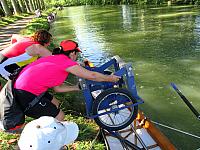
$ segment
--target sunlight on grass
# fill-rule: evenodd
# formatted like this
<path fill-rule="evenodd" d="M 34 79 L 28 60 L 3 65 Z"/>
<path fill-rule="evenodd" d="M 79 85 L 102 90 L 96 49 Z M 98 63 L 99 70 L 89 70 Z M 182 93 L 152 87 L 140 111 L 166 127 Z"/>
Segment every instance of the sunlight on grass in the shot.
<path fill-rule="evenodd" d="M 0 27 L 2 27 L 6 26 L 11 23 L 13 23 L 18 20 L 22 19 L 26 16 L 29 16 L 31 14 L 22 14 L 18 15 L 15 15 L 7 17 L 2 17 L 2 20 L 0 22 Z"/>

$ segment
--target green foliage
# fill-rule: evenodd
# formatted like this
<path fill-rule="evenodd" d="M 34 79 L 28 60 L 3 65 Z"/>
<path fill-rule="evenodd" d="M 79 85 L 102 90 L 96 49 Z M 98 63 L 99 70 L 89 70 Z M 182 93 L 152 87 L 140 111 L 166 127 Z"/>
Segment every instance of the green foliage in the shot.
<path fill-rule="evenodd" d="M 54 7 L 49 9 L 48 9 L 42 12 L 42 15 L 46 17 L 50 14 L 48 13 L 56 12 L 56 8 Z"/>
<path fill-rule="evenodd" d="M 4 16 L 4 12 L 2 8 L 0 6 L 0 16 Z"/>
<path fill-rule="evenodd" d="M 113 5 L 130 4 L 137 4 L 141 5 L 146 4 L 154 4 L 158 5 L 163 4 L 167 2 L 167 0 L 58 0 L 60 1 L 54 0 L 45 0 L 48 4 L 47 8 L 62 6 L 70 6 L 87 5 Z M 199 4 L 199 0 L 175 0 L 177 1 L 173 1 L 173 3 L 178 4 L 194 4 L 198 5 Z"/>
<path fill-rule="evenodd" d="M 9 23 L 12 23 L 20 19 L 23 19 L 23 16 L 13 15 L 15 16 L 3 17 L 2 20 Z"/>
<path fill-rule="evenodd" d="M 10 143 L 9 141 L 13 139 L 18 139 L 19 138 L 19 134 L 13 134 L 4 132 L 0 132 L 0 149 L 3 150 L 15 150 L 16 142 Z"/>
<path fill-rule="evenodd" d="M 99 143 L 95 143 L 92 145 L 93 144 L 89 141 L 79 141 L 81 142 L 77 142 L 76 149 L 77 150 L 90 150 L 92 146 L 92 150 L 105 150 L 105 148 L 104 144 Z"/>
<path fill-rule="evenodd" d="M 0 27 L 6 26 L 7 25 L 11 23 L 13 23 L 18 20 L 22 19 L 26 16 L 27 16 L 31 15 L 27 13 L 25 14 L 15 15 L 7 17 L 2 17 L 0 21 Z"/>
<path fill-rule="evenodd" d="M 66 1 L 68 0 L 58 0 L 60 1 L 54 0 L 44 0 L 46 5 L 47 4 L 48 4 L 47 7 L 48 8 L 56 7 L 61 6 L 65 6 L 66 5 Z"/>
<path fill-rule="evenodd" d="M 35 18 L 25 27 L 26 28 L 22 30 L 21 33 L 21 34 L 25 35 L 29 35 L 34 33 L 36 31 L 40 29 L 44 29 L 47 30 L 49 29 L 49 25 L 45 17 L 41 18 L 43 17 L 39 18 Z"/>
<path fill-rule="evenodd" d="M 81 116 L 80 117 L 69 114 L 70 115 L 66 115 L 65 120 L 67 120 L 72 121 L 77 123 L 79 127 L 79 134 L 78 139 L 77 139 L 75 144 L 76 146 L 76 150 L 90 150 L 92 146 L 93 148 L 91 149 L 96 150 L 103 150 L 105 149 L 105 145 L 99 141 L 93 141 L 96 136 L 98 131 L 98 127 L 94 121 L 92 120 L 87 119 Z M 73 146 L 74 145 L 70 145 L 69 148 L 71 149 Z"/>
<path fill-rule="evenodd" d="M 195 3 L 195 5 L 200 5 L 200 0 L 197 0 L 193 3 Z"/>

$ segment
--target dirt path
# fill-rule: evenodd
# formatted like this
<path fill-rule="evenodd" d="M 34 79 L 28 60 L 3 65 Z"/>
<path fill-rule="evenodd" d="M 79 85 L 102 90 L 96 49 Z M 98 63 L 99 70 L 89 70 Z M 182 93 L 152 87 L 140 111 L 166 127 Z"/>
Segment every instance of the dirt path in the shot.
<path fill-rule="evenodd" d="M 21 30 L 31 21 L 34 16 L 29 16 L 24 18 L 20 20 L 19 20 L 14 23 L 8 25 L 8 26 L 0 28 L 0 50 L 5 48 L 6 47 L 10 44 L 10 38 L 12 34 L 18 34 L 20 31 Z"/>

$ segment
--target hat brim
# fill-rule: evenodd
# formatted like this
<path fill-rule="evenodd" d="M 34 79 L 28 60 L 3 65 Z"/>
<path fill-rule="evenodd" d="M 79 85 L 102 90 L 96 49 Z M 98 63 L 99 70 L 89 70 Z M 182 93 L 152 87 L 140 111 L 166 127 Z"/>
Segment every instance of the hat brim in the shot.
<path fill-rule="evenodd" d="M 81 49 L 77 47 L 76 50 L 77 48 L 78 52 L 83 52 L 80 50 Z"/>
<path fill-rule="evenodd" d="M 62 122 L 62 124 L 66 127 L 67 131 L 67 133 L 64 143 L 64 145 L 67 145 L 74 142 L 78 136 L 79 130 L 78 125 L 76 123 L 70 122 Z"/>

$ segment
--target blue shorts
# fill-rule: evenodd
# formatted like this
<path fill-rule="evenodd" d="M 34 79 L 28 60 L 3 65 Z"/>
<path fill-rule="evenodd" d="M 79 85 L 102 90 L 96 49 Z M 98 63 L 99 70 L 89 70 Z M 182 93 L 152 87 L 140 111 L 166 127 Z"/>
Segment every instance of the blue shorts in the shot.
<path fill-rule="evenodd" d="M 45 94 L 36 105 L 29 109 L 29 110 L 25 112 L 25 115 L 36 119 L 42 116 L 51 116 L 55 118 L 59 113 L 60 111 L 60 109 L 58 108 L 51 102 L 53 98 L 53 96 L 47 92 Z M 37 96 L 29 92 L 23 90 L 15 89 L 14 90 L 16 99 L 20 106 L 21 106 L 22 110 L 25 110 L 28 106 L 28 104 Z"/>

